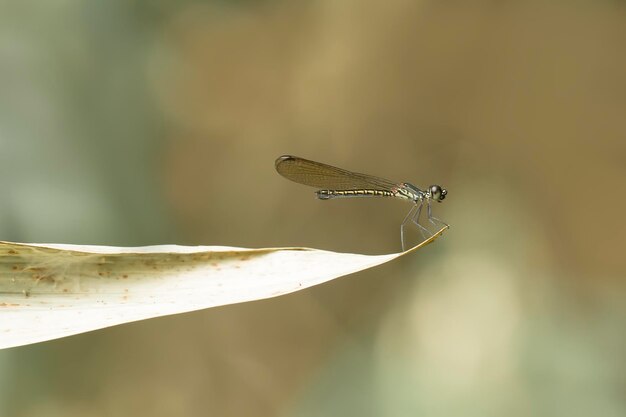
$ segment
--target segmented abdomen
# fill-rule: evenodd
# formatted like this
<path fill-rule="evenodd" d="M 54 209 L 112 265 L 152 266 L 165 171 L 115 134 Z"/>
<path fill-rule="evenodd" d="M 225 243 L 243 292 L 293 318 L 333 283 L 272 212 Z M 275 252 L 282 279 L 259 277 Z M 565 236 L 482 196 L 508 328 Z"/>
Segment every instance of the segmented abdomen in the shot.
<path fill-rule="evenodd" d="M 373 197 L 371 196 L 380 197 L 395 197 L 399 195 L 389 191 L 380 190 L 364 189 L 359 189 L 355 190 L 320 190 L 316 192 L 318 199 L 326 199 L 346 197 Z"/>

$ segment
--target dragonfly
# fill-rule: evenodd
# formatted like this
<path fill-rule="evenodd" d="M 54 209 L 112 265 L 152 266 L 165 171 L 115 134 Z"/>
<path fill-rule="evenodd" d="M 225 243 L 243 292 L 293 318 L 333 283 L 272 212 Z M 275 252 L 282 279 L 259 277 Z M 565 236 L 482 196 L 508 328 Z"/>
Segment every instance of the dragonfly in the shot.
<path fill-rule="evenodd" d="M 432 215 L 432 201 L 440 203 L 446 198 L 447 190 L 438 185 L 432 185 L 423 190 L 409 183 L 403 182 L 394 182 L 375 176 L 353 172 L 318 162 L 290 155 L 284 155 L 277 158 L 275 162 L 275 168 L 280 175 L 294 182 L 308 186 L 319 188 L 316 192 L 317 199 L 326 200 L 341 198 L 366 197 L 389 197 L 411 202 L 413 206 L 405 217 L 400 227 L 402 250 L 404 251 L 406 246 L 405 237 L 405 227 L 412 223 L 417 226 L 424 240 L 429 238 L 434 234 L 420 223 L 422 208 L 426 205 L 428 222 L 434 226 L 447 227 L 450 226 Z"/>

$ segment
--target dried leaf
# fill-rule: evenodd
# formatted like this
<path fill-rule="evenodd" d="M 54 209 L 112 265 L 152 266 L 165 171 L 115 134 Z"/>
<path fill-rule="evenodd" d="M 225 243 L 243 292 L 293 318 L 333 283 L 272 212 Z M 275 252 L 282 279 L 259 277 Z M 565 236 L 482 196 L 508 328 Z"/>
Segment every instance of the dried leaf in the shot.
<path fill-rule="evenodd" d="M 128 248 L 55 244 L 28 244 L 0 242 L 0 349 L 44 341 L 138 320 L 229 304 L 273 297 L 297 291 L 349 274 L 381 264 L 423 247 L 443 233 L 445 227 L 423 243 L 403 253 L 374 256 L 334 252 L 304 248 L 249 249 L 226 247 L 193 247 L 168 245 Z"/>

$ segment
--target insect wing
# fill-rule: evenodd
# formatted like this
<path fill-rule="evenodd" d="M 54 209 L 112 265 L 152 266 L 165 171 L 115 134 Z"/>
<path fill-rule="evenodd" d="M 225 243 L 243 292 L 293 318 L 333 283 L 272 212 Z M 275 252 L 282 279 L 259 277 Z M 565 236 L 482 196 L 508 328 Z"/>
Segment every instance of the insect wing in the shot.
<path fill-rule="evenodd" d="M 293 156 L 286 155 L 278 158 L 275 163 L 276 169 L 279 174 L 288 179 L 297 183 L 322 189 L 337 190 L 372 189 L 392 191 L 398 187 L 398 184 L 378 177 L 353 172 L 321 163 Z"/>

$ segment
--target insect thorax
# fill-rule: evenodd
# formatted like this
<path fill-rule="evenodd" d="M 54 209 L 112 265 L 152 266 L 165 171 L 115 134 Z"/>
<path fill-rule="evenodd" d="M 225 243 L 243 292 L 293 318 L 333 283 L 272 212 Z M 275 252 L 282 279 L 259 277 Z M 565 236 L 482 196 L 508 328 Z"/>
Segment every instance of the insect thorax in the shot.
<path fill-rule="evenodd" d="M 409 199 L 415 201 L 419 201 L 427 197 L 426 193 L 415 186 L 409 183 L 403 183 L 401 188 L 398 188 L 397 193 L 404 198 Z"/>

